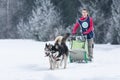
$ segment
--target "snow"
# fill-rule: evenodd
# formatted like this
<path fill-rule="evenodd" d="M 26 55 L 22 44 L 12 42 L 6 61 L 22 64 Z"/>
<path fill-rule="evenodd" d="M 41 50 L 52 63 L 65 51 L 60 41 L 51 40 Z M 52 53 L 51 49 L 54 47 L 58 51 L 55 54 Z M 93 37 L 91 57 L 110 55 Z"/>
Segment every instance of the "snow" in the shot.
<path fill-rule="evenodd" d="M 120 52 L 120 45 L 101 44 L 95 44 L 94 53 L 94 58 L 93 62 L 85 63 L 69 63 L 69 60 L 68 63 L 67 68 L 65 69 L 62 68 L 53 70 L 49 70 L 49 65 L 48 58 L 46 57 L 44 57 L 44 46 L 46 42 L 39 42 L 32 40 L 0 40 L 0 80 L 120 80 L 120 59 L 120 55 L 119 50 Z M 49 43 L 48 41 L 47 43 Z"/>

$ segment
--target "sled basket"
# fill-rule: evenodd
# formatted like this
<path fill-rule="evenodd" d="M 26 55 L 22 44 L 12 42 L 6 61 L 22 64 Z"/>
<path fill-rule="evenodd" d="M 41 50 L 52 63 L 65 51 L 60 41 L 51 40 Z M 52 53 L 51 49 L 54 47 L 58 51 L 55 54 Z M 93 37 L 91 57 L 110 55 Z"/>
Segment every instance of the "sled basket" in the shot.
<path fill-rule="evenodd" d="M 70 44 L 71 48 L 69 56 L 70 62 L 70 63 L 75 62 L 86 62 L 87 64 L 88 60 L 88 45 L 87 40 L 75 39 L 74 39 L 70 41 Z"/>

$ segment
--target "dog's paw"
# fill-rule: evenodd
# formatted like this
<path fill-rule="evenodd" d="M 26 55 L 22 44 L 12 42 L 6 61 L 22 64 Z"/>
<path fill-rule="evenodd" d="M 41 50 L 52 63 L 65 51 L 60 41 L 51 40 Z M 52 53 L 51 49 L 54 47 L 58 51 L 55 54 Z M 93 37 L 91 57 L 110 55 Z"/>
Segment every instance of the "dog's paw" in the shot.
<path fill-rule="evenodd" d="M 52 70 L 52 68 L 48 68 L 51 70 Z"/>
<path fill-rule="evenodd" d="M 63 68 L 66 69 L 66 67 Z"/>

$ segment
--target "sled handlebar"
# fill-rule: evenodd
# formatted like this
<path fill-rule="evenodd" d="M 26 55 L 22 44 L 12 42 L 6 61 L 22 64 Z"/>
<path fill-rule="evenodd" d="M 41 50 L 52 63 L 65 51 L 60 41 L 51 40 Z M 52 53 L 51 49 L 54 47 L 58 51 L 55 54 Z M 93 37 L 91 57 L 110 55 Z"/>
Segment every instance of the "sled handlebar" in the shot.
<path fill-rule="evenodd" d="M 84 35 L 79 36 L 74 35 L 70 36 L 71 37 L 67 40 L 71 41 L 76 40 L 84 41 L 88 38 L 86 37 L 88 36 Z"/>

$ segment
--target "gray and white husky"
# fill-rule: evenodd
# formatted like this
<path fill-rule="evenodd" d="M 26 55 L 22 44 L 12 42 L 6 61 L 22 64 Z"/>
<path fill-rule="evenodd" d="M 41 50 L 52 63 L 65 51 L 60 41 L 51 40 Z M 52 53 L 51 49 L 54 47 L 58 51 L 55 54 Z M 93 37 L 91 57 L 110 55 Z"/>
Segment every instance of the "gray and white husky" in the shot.
<path fill-rule="evenodd" d="M 44 49 L 45 53 L 45 55 L 49 57 L 50 69 L 60 68 L 58 67 L 61 66 L 62 66 L 62 62 L 64 61 L 64 70 L 66 68 L 67 64 L 68 53 L 68 49 L 67 46 L 63 45 L 62 47 L 57 47 L 57 48 L 55 47 L 59 45 L 55 45 L 55 46 L 51 44 L 46 44 Z M 62 55 L 58 57 L 57 57 L 60 53 Z"/>

